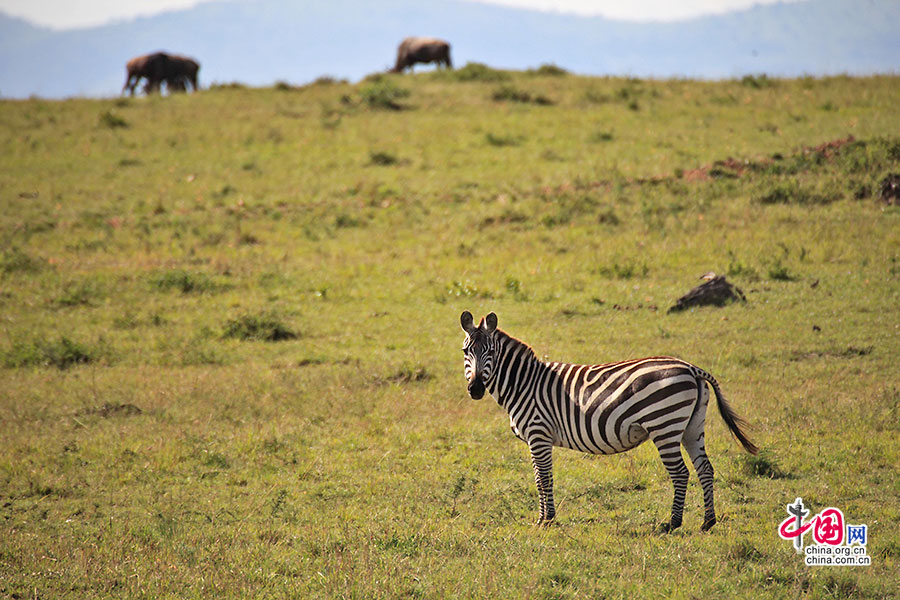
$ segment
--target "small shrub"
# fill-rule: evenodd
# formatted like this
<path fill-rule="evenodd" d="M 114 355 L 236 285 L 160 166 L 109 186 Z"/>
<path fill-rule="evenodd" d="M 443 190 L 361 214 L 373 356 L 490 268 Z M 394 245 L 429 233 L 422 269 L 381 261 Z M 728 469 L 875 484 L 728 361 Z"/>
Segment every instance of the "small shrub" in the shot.
<path fill-rule="evenodd" d="M 70 283 L 66 285 L 59 296 L 54 300 L 54 304 L 58 306 L 70 307 L 77 306 L 90 306 L 94 304 L 94 299 L 98 299 L 103 296 L 103 291 L 95 282 L 88 280 L 75 283 Z"/>
<path fill-rule="evenodd" d="M 603 266 L 598 269 L 598 273 L 603 276 L 608 278 L 625 279 L 631 279 L 635 277 L 645 277 L 649 270 L 646 264 L 638 265 L 631 260 L 620 263 L 617 261 L 610 266 Z"/>
<path fill-rule="evenodd" d="M 230 468 L 230 463 L 225 455 L 216 452 L 212 452 L 205 450 L 203 450 L 202 462 L 204 466 L 220 469 L 226 469 Z"/>
<path fill-rule="evenodd" d="M 282 80 L 280 80 L 275 82 L 273 89 L 277 91 L 291 91 L 297 88 Z"/>
<path fill-rule="evenodd" d="M 824 205 L 832 203 L 840 198 L 839 192 L 834 192 L 830 194 L 825 194 L 803 188 L 799 184 L 793 181 L 779 183 L 768 192 L 760 196 L 756 197 L 756 201 L 762 204 L 786 204 L 809 205 Z"/>
<path fill-rule="evenodd" d="M 491 96 L 494 101 L 507 101 L 521 103 L 532 103 L 540 105 L 552 105 L 553 101 L 546 97 L 541 95 L 535 96 L 528 92 L 514 87 L 514 86 L 505 85 L 495 90 Z"/>
<path fill-rule="evenodd" d="M 516 301 L 525 301 L 528 299 L 528 295 L 522 289 L 520 280 L 511 277 L 507 277 L 505 286 L 508 291 Z"/>
<path fill-rule="evenodd" d="M 275 314 L 269 312 L 258 314 L 252 314 L 246 313 L 226 322 L 222 338 L 233 338 L 245 341 L 251 340 L 272 342 L 297 339 L 298 335 L 286 326 Z"/>
<path fill-rule="evenodd" d="M 75 365 L 89 363 L 95 360 L 97 353 L 84 345 L 65 336 L 63 336 L 55 340 L 37 339 L 29 341 L 20 341 L 13 343 L 12 347 L 3 353 L 2 360 L 5 367 L 12 368 L 31 366 L 51 366 L 63 370 Z"/>
<path fill-rule="evenodd" d="M 799 187 L 794 183 L 783 183 L 777 185 L 767 193 L 755 199 L 762 204 L 786 204 L 790 203 L 796 192 Z"/>
<path fill-rule="evenodd" d="M 769 266 L 768 273 L 769 279 L 776 281 L 793 281 L 797 280 L 797 277 L 791 273 L 790 269 L 779 259 Z"/>
<path fill-rule="evenodd" d="M 426 367 L 422 365 L 409 366 L 405 365 L 398 369 L 395 373 L 389 375 L 382 380 L 386 383 L 394 383 L 403 384 L 427 381 L 433 379 L 433 375 L 429 373 Z"/>
<path fill-rule="evenodd" d="M 604 104 L 610 102 L 613 98 L 607 94 L 594 90 L 589 90 L 585 92 L 584 96 L 584 100 L 592 104 Z"/>
<path fill-rule="evenodd" d="M 554 64 L 544 64 L 535 69 L 527 69 L 526 74 L 534 76 L 564 76 L 569 74 L 568 71 Z"/>
<path fill-rule="evenodd" d="M 554 599 L 568 598 L 570 595 L 570 591 L 574 590 L 576 586 L 571 576 L 560 570 L 556 570 L 552 572 L 541 576 L 539 580 L 540 589 L 537 598 Z"/>
<path fill-rule="evenodd" d="M 224 198 L 237 192 L 236 188 L 229 184 L 225 184 L 221 189 L 212 193 L 213 197 L 220 199 Z"/>
<path fill-rule="evenodd" d="M 488 132 L 485 136 L 485 139 L 488 144 L 492 146 L 499 147 L 516 146 L 520 145 L 522 140 L 519 137 L 510 135 L 501 135 Z"/>
<path fill-rule="evenodd" d="M 598 213 L 597 218 L 599 223 L 612 226 L 618 226 L 621 222 L 620 218 L 618 217 L 613 208 L 609 207 L 604 210 L 602 210 Z"/>
<path fill-rule="evenodd" d="M 594 143 L 607 142 L 614 140 L 614 134 L 610 131 L 598 131 L 591 134 L 589 138 L 589 141 Z"/>
<path fill-rule="evenodd" d="M 255 245 L 261 243 L 260 239 L 252 233 L 245 232 L 241 232 L 237 237 L 236 242 L 239 245 Z"/>
<path fill-rule="evenodd" d="M 496 82 L 508 80 L 510 76 L 508 73 L 494 69 L 480 63 L 469 62 L 462 68 L 447 72 L 452 78 L 458 81 L 467 81 Z"/>
<path fill-rule="evenodd" d="M 870 345 L 868 346 L 850 346 L 833 352 L 833 355 L 844 358 L 855 358 L 870 355 L 873 351 L 875 347 Z"/>
<path fill-rule="evenodd" d="M 743 277 L 754 280 L 758 278 L 758 275 L 755 269 L 738 259 L 736 255 L 731 250 L 728 253 L 730 259 L 726 274 L 727 276 L 738 277 Z"/>
<path fill-rule="evenodd" d="M 352 228 L 361 227 L 364 223 L 363 221 L 353 216 L 343 213 L 336 216 L 334 224 L 336 228 Z"/>
<path fill-rule="evenodd" d="M 379 78 L 364 86 L 359 92 L 362 102 L 370 108 L 377 109 L 400 110 L 404 107 L 396 101 L 410 96 L 410 90 L 397 86 L 392 80 L 385 78 Z"/>
<path fill-rule="evenodd" d="M 478 225 L 479 229 L 500 225 L 504 225 L 525 223 L 529 220 L 527 216 L 515 210 L 506 210 L 499 215 L 485 217 Z M 459 248 L 461 256 L 465 255 L 470 256 L 474 256 L 475 252 L 474 248 L 460 244 Z"/>
<path fill-rule="evenodd" d="M 217 290 L 218 286 L 214 283 L 210 277 L 202 273 L 193 273 L 182 270 L 174 270 L 157 273 L 150 278 L 151 286 L 161 291 L 179 290 L 182 294 L 199 293 L 205 293 Z"/>
<path fill-rule="evenodd" d="M 374 165 L 383 166 L 390 166 L 399 163 L 398 159 L 395 155 L 385 152 L 379 151 L 370 152 L 370 163 Z"/>
<path fill-rule="evenodd" d="M 0 253 L 0 273 L 7 274 L 18 272 L 29 273 L 38 272 L 46 266 L 46 262 L 42 259 L 34 257 L 17 247 L 13 247 Z"/>
<path fill-rule="evenodd" d="M 741 80 L 741 85 L 755 89 L 760 89 L 774 86 L 774 81 L 768 78 L 766 74 L 751 75 L 747 74 Z"/>
<path fill-rule="evenodd" d="M 718 164 L 710 168 L 708 172 L 709 176 L 714 179 L 735 179 L 739 178 L 739 174 L 727 166 Z"/>
<path fill-rule="evenodd" d="M 124 119 L 116 115 L 112 111 L 108 110 L 100 114 L 99 121 L 100 125 L 111 129 L 122 128 L 127 128 L 129 125 Z"/>
<path fill-rule="evenodd" d="M 787 478 L 788 476 L 778 465 L 776 459 L 772 453 L 762 449 L 757 455 L 742 454 L 741 459 L 743 470 L 747 475 L 754 477 L 759 477 L 771 479 L 778 479 Z"/>
<path fill-rule="evenodd" d="M 513 86 L 505 85 L 495 90 L 492 94 L 492 99 L 496 101 L 508 101 L 525 103 L 530 102 L 532 98 L 530 93 L 518 89 Z"/>
<path fill-rule="evenodd" d="M 239 82 L 222 83 L 218 82 L 213 82 L 209 87 L 210 90 L 242 90 L 246 89 L 246 85 Z"/>
<path fill-rule="evenodd" d="M 347 83 L 347 80 L 343 79 L 338 79 L 332 76 L 325 75 L 317 78 L 312 82 L 312 85 L 321 86 L 328 86 L 337 84 L 342 83 Z"/>

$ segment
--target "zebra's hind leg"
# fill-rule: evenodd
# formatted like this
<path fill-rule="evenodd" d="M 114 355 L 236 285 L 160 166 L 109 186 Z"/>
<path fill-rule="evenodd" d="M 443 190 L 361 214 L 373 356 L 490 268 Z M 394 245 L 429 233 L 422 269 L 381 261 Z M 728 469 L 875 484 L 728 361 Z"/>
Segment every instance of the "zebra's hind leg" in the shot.
<path fill-rule="evenodd" d="M 674 491 L 671 519 L 670 523 L 661 527 L 665 531 L 671 531 L 681 526 L 687 485 L 689 473 L 681 454 L 681 443 L 680 435 L 653 439 L 657 447 L 664 465 L 673 483 Z"/>
<path fill-rule="evenodd" d="M 705 418 L 709 397 L 709 392 L 705 383 L 699 382 L 700 397 L 682 438 L 682 442 L 690 457 L 702 488 L 705 508 L 704 520 L 701 530 L 706 531 L 713 527 L 716 522 L 713 487 L 714 471 L 705 451 L 705 435 L 704 430 Z"/>
<path fill-rule="evenodd" d="M 713 486 L 714 470 L 706 454 L 704 446 L 704 435 L 701 431 L 700 437 L 691 443 L 685 443 L 685 446 L 692 461 L 703 491 L 704 503 L 705 510 L 704 517 L 704 521 L 701 530 L 706 531 L 713 527 L 716 523 Z"/>

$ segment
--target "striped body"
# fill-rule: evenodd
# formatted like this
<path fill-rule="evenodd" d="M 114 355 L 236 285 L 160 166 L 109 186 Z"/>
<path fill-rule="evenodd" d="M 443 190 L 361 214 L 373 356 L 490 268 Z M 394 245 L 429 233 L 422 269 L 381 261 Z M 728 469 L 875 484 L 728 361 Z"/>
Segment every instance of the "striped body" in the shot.
<path fill-rule="evenodd" d="M 669 529 L 681 524 L 688 473 L 681 452 L 682 444 L 691 458 L 704 491 L 705 516 L 703 529 L 707 529 L 715 523 L 712 483 L 714 472 L 705 452 L 704 441 L 705 414 L 709 399 L 708 382 L 715 392 L 723 419 L 748 451 L 755 453 L 756 449 L 739 428 L 740 422 L 723 397 L 715 379 L 706 371 L 677 358 L 655 357 L 598 365 L 582 365 L 541 361 L 527 345 L 496 328 L 496 316 L 492 313 L 476 327 L 466 312 L 460 321 L 467 335 L 464 345 L 466 372 L 470 395 L 479 399 L 486 389 L 508 413 L 513 433 L 529 445 L 540 499 L 540 522 L 550 522 L 555 516 L 552 491 L 552 447 L 557 446 L 594 454 L 610 454 L 627 451 L 650 439 L 656 446 L 676 489 Z"/>

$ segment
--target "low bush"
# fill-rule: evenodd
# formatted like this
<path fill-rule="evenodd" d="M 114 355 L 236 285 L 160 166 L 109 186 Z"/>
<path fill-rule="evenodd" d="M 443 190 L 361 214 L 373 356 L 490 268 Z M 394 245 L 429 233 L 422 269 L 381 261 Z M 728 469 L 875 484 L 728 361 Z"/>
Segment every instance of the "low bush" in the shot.
<path fill-rule="evenodd" d="M 554 64 L 544 64 L 535 69 L 527 69 L 526 74 L 534 76 L 565 76 L 569 74 L 568 71 Z"/>
<path fill-rule="evenodd" d="M 380 77 L 363 86 L 359 91 L 359 95 L 363 104 L 370 108 L 375 109 L 400 110 L 404 108 L 397 100 L 409 97 L 411 93 L 408 89 L 402 88 L 388 78 Z"/>
<path fill-rule="evenodd" d="M 100 125 L 111 129 L 122 128 L 127 128 L 129 125 L 124 119 L 115 114 L 112 111 L 108 110 L 100 114 L 99 121 Z"/>
<path fill-rule="evenodd" d="M 210 277 L 202 273 L 193 273 L 183 270 L 173 270 L 156 273 L 150 277 L 150 283 L 152 287 L 158 290 L 167 292 L 173 290 L 179 291 L 183 294 L 196 293 L 205 293 L 216 291 L 219 287 Z"/>
<path fill-rule="evenodd" d="M 18 272 L 32 273 L 39 271 L 45 267 L 47 262 L 42 259 L 37 258 L 17 247 L 12 247 L 0 253 L 0 273 L 5 274 L 10 274 Z"/>
<path fill-rule="evenodd" d="M 493 92 L 492 97 L 493 101 L 506 101 L 522 103 L 532 103 L 540 105 L 552 105 L 553 101 L 542 95 L 535 96 L 528 92 L 514 87 L 515 86 L 504 85 Z"/>
<path fill-rule="evenodd" d="M 372 165 L 383 166 L 389 166 L 397 164 L 399 162 L 396 156 L 387 152 L 378 151 L 370 152 L 370 162 Z"/>
<path fill-rule="evenodd" d="M 451 71 L 440 71 L 444 76 L 449 77 L 458 81 L 469 81 L 492 82 L 506 81 L 510 79 L 510 75 L 506 72 L 494 69 L 481 63 L 469 62 L 462 68 Z"/>
<path fill-rule="evenodd" d="M 267 341 L 272 342 L 297 339 L 299 335 L 293 331 L 276 315 L 270 312 L 255 314 L 246 313 L 235 318 L 229 319 L 224 327 L 223 338 L 232 338 L 247 341 Z"/>
<path fill-rule="evenodd" d="M 39 338 L 28 340 L 21 340 L 14 342 L 10 348 L 2 353 L 2 365 L 8 368 L 31 367 L 54 367 L 63 370 L 78 364 L 85 364 L 96 360 L 98 352 L 89 348 L 83 344 L 72 340 L 64 335 L 54 340 Z"/>

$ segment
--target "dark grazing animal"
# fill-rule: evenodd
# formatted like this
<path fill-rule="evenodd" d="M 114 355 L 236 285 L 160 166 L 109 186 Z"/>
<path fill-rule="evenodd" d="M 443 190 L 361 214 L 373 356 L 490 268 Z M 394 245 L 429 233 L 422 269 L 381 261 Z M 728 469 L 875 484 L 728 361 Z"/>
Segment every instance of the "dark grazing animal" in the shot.
<path fill-rule="evenodd" d="M 161 60 L 163 53 L 158 52 L 139 56 L 130 59 L 126 64 L 126 80 L 121 91 L 124 94 L 127 89 L 133 97 L 135 88 L 143 77 L 149 80 L 147 82 L 158 78 L 161 74 Z"/>
<path fill-rule="evenodd" d="M 440 66 L 442 65 L 448 68 L 453 68 L 450 56 L 450 45 L 445 41 L 436 38 L 408 37 L 402 41 L 398 47 L 396 63 L 391 72 L 402 72 L 407 68 L 411 69 L 415 63 L 436 63 Z"/>
<path fill-rule="evenodd" d="M 128 91 L 133 97 L 135 88 L 142 79 L 147 79 L 144 88 L 145 93 L 159 92 L 164 82 L 170 91 L 183 91 L 191 86 L 196 92 L 198 88 L 197 78 L 200 66 L 198 62 L 188 57 L 160 52 L 139 56 L 128 61 L 126 65 L 127 77 L 121 93 Z"/>
<path fill-rule="evenodd" d="M 497 328 L 497 316 L 490 312 L 476 327 L 471 312 L 461 313 L 460 324 L 466 335 L 463 347 L 468 392 L 473 399 L 480 399 L 487 390 L 508 413 L 513 433 L 529 446 L 540 501 L 539 524 L 549 524 L 555 517 L 552 476 L 552 447 L 557 446 L 594 454 L 612 454 L 630 450 L 649 439 L 655 444 L 674 486 L 671 521 L 662 528 L 670 532 L 681 525 L 689 474 L 680 451 L 683 445 L 693 463 L 703 490 L 705 513 L 702 530 L 709 530 L 716 522 L 713 495 L 713 468 L 705 452 L 704 425 L 709 396 L 708 383 L 715 393 L 720 414 L 730 430 L 749 453 L 756 454 L 758 450 L 742 430 L 743 421 L 733 411 L 712 375 L 685 361 L 669 357 L 655 357 L 596 365 L 583 365 L 540 361 L 530 347 Z"/>
<path fill-rule="evenodd" d="M 182 89 L 186 87 L 198 91 L 198 75 L 200 67 L 199 63 L 195 60 L 189 57 L 180 55 L 169 55 L 169 66 L 166 79 L 167 84 L 170 88 L 180 82 Z"/>

